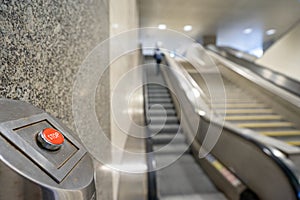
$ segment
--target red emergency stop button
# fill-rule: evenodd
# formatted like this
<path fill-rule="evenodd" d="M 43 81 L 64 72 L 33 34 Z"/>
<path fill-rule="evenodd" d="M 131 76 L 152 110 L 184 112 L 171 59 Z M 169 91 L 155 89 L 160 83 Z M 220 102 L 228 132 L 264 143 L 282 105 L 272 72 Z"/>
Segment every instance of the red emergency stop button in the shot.
<path fill-rule="evenodd" d="M 51 128 L 46 128 L 39 132 L 37 138 L 40 143 L 45 149 L 52 150 L 56 150 L 60 148 L 64 142 L 64 136 L 58 130 Z"/>

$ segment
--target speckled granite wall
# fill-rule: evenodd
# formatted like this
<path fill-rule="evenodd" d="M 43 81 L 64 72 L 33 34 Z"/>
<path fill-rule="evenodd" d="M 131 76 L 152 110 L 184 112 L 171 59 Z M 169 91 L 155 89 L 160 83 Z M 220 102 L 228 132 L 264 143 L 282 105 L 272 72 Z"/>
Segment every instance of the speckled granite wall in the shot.
<path fill-rule="evenodd" d="M 99 43 L 109 37 L 109 4 L 108 0 L 73 0 L 69 1 L 63 0 L 56 1 L 50 0 L 0 0 L 0 94 L 0 98 L 5 98 L 23 100 L 31 103 L 60 119 L 70 128 L 74 130 L 72 111 L 72 88 L 77 70 L 84 59 L 93 48 Z M 109 90 L 109 72 L 106 73 L 107 80 L 102 80 L 97 89 L 97 109 L 102 127 L 106 133 L 110 133 Z M 97 172 L 97 176 L 100 181 L 98 184 L 98 197 L 102 199 L 111 199 L 111 175 Z M 100 64 L 107 65 L 109 55 L 107 55 L 107 60 L 101 60 Z M 108 149 L 104 152 L 110 153 Z"/>
<path fill-rule="evenodd" d="M 64 0 L 56 1 L 33 1 L 29 0 L 19 1 L 0 0 L 0 53 L 1 57 L 0 74 L 0 97 L 4 97 L 12 99 L 18 99 L 27 101 L 45 110 L 55 116 L 61 119 L 72 129 L 72 115 L 71 111 L 72 89 L 73 81 L 79 65 L 96 44 L 108 37 L 109 31 L 108 22 L 109 18 L 107 1 L 97 0 L 86 0 L 68 1 Z M 101 90 L 103 98 L 108 98 L 108 85 L 106 85 Z M 105 114 L 109 113 L 108 103 L 101 106 Z M 103 99 L 99 102 L 108 102 L 108 99 Z M 109 116 L 104 117 L 108 121 Z M 108 126 L 105 127 L 109 130 Z"/>

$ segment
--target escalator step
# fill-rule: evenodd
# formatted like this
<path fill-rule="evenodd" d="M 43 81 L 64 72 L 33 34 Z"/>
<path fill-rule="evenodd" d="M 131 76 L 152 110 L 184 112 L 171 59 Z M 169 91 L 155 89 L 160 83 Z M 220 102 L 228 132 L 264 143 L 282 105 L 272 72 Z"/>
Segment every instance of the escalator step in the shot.
<path fill-rule="evenodd" d="M 148 91 L 148 96 L 151 96 L 155 94 L 157 95 L 168 94 L 169 94 L 169 91 L 167 90 L 160 90 L 158 91 L 153 91 L 155 92 L 151 91 Z"/>
<path fill-rule="evenodd" d="M 148 99 L 152 99 L 163 98 L 171 98 L 169 93 L 162 93 L 156 94 L 158 93 L 152 93 L 148 95 Z"/>
<path fill-rule="evenodd" d="M 155 84 L 150 85 L 150 84 L 146 86 L 149 88 L 164 88 L 164 85 L 157 84 L 153 85 Z"/>
<path fill-rule="evenodd" d="M 156 145 L 163 144 L 167 144 L 171 142 L 175 144 L 181 143 L 185 143 L 185 139 L 184 135 L 180 133 L 180 134 L 173 135 L 167 134 L 158 134 L 152 137 L 153 143 Z"/>
<path fill-rule="evenodd" d="M 255 128 L 253 129 L 258 128 L 275 128 L 292 127 L 293 125 L 293 123 L 287 122 L 277 122 L 267 123 L 262 122 L 260 123 L 247 123 L 237 124 L 239 127 L 244 128 Z"/>
<path fill-rule="evenodd" d="M 154 105 L 158 105 L 156 104 L 160 105 L 165 108 L 174 108 L 174 105 L 171 103 L 149 103 L 149 108 Z"/>
<path fill-rule="evenodd" d="M 226 112 L 226 114 L 269 114 L 273 113 L 272 109 L 229 109 L 231 110 L 227 109 Z"/>
<path fill-rule="evenodd" d="M 156 111 L 159 112 L 157 111 L 167 110 L 171 111 L 172 110 L 176 113 L 175 107 L 173 105 L 163 104 L 150 104 L 148 110 L 149 108 L 148 113 L 150 109 L 151 110 Z"/>
<path fill-rule="evenodd" d="M 259 132 L 262 134 L 268 136 L 276 137 L 285 136 L 297 136 L 299 135 L 300 137 L 300 130 L 284 130 L 282 131 L 267 131 Z"/>
<path fill-rule="evenodd" d="M 176 111 L 174 110 L 162 110 L 164 109 L 158 110 L 150 109 L 148 112 L 148 113 L 150 117 L 153 116 L 166 116 L 164 115 L 170 116 L 174 116 L 176 115 Z"/>
<path fill-rule="evenodd" d="M 178 123 L 178 120 L 176 116 L 169 116 L 165 118 L 166 117 L 152 116 L 151 116 L 150 120 L 151 122 L 149 123 L 154 124 L 161 124 L 166 123 L 164 124 L 173 123 Z"/>
<path fill-rule="evenodd" d="M 148 87 L 154 88 L 159 87 L 164 87 L 163 84 L 153 83 L 151 83 L 146 86 Z"/>
<path fill-rule="evenodd" d="M 281 120 L 282 118 L 281 116 L 277 115 L 248 115 L 244 116 L 226 116 L 225 119 L 227 121 L 243 121 L 260 120 Z"/>
<path fill-rule="evenodd" d="M 165 84 L 163 83 L 161 84 L 148 84 L 147 87 L 150 88 L 165 88 Z"/>
<path fill-rule="evenodd" d="M 180 128 L 180 125 L 178 124 L 171 124 L 159 125 L 155 124 L 151 124 L 148 126 L 150 131 L 153 133 L 174 133 L 174 134 L 178 132 Z"/>
<path fill-rule="evenodd" d="M 213 99 L 217 98 L 226 99 L 252 99 L 254 98 L 248 95 L 239 93 L 233 94 L 228 94 L 228 93 L 213 91 L 215 92 L 211 94 L 209 93 L 204 91 L 204 93 L 207 97 L 211 97 Z"/>
<path fill-rule="evenodd" d="M 161 98 L 151 99 L 151 98 L 147 101 L 150 103 L 168 103 L 172 102 L 172 99 L 170 98 Z"/>
<path fill-rule="evenodd" d="M 234 104 L 230 103 L 232 104 L 226 104 L 226 107 L 227 109 L 232 108 L 262 108 L 267 107 L 263 104 L 253 103 L 232 103 Z M 224 108 L 224 105 L 218 104 L 214 104 L 213 107 L 216 108 Z"/>
<path fill-rule="evenodd" d="M 257 104 L 261 103 L 253 99 L 242 98 L 240 99 L 228 99 L 224 98 L 226 99 L 216 99 L 212 100 L 212 103 L 215 104 L 224 104 L 225 102 L 229 104 L 236 103 L 245 103 L 254 104 L 259 103 Z"/>
<path fill-rule="evenodd" d="M 154 93 L 147 96 L 151 98 L 156 97 L 165 98 L 166 97 L 170 97 L 170 94 L 168 93 L 164 94 L 162 93 L 158 94 Z"/>
<path fill-rule="evenodd" d="M 166 88 L 158 88 L 154 89 L 148 88 L 148 94 L 157 93 L 159 93 L 163 92 L 167 93 L 170 91 Z"/>

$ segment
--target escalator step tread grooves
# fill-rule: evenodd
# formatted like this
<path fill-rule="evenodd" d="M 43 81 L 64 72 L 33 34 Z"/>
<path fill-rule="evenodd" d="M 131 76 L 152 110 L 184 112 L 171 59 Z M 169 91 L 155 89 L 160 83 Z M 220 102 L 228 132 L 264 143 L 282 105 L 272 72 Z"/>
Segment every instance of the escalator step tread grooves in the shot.
<path fill-rule="evenodd" d="M 261 101 L 251 94 L 241 88 L 237 85 L 231 81 L 223 77 L 226 90 L 227 97 L 226 102 L 226 112 L 225 109 L 224 101 L 218 100 L 210 101 L 217 112 L 225 112 L 226 114 L 225 120 L 236 125 L 241 128 L 246 128 L 251 129 L 265 136 L 274 137 L 274 138 L 295 146 L 300 146 L 300 129 L 298 128 L 291 122 L 268 106 L 268 104 Z M 239 94 L 236 92 L 239 91 Z"/>
<path fill-rule="evenodd" d="M 157 167 L 161 166 L 170 165 L 157 171 L 157 186 L 160 199 L 190 199 L 209 196 L 214 197 L 219 197 L 214 199 L 225 199 L 223 195 L 219 193 L 219 192 L 204 173 L 193 157 L 190 153 L 185 137 L 180 128 L 180 124 L 177 115 L 169 90 L 162 86 L 158 85 L 153 86 L 148 84 L 147 88 L 148 90 L 148 100 L 149 106 L 146 112 L 150 119 L 149 130 L 152 135 L 153 149 Z"/>

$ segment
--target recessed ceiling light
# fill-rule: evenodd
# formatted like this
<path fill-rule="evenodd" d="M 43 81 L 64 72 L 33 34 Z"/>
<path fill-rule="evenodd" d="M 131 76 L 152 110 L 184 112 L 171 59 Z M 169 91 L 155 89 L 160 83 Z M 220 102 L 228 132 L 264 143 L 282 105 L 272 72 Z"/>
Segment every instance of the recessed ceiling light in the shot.
<path fill-rule="evenodd" d="M 183 30 L 187 32 L 192 30 L 192 26 L 190 25 L 185 25 L 183 29 L 185 29 Z"/>
<path fill-rule="evenodd" d="M 164 24 L 160 24 L 159 23 L 158 28 L 164 30 L 162 29 L 166 29 L 167 26 Z"/>
<path fill-rule="evenodd" d="M 270 29 L 266 31 L 267 36 L 268 35 L 272 35 L 276 33 L 276 30 L 274 29 Z"/>
<path fill-rule="evenodd" d="M 243 30 L 244 35 L 245 34 L 249 34 L 252 33 L 253 30 L 251 28 L 247 28 Z"/>

